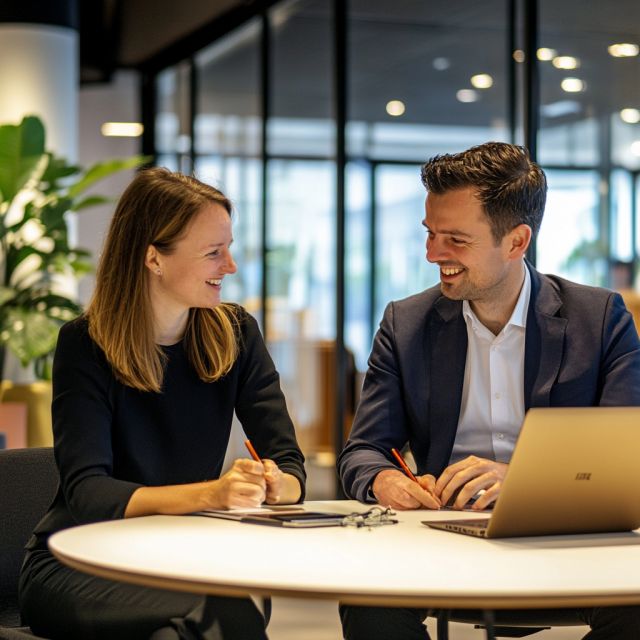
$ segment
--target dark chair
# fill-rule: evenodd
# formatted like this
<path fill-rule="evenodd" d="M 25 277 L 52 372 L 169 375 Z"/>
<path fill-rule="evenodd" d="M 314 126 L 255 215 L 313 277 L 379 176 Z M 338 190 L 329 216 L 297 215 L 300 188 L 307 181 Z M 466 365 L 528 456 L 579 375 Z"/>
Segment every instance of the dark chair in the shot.
<path fill-rule="evenodd" d="M 0 529 L 0 640 L 32 640 L 36 638 L 28 627 L 21 627 L 18 597 L 18 584 L 19 574 L 24 555 L 24 547 L 35 526 L 44 514 L 54 497 L 58 483 L 58 474 L 52 448 L 17 449 L 0 450 L 0 510 L 2 525 Z"/>
<path fill-rule="evenodd" d="M 579 626 L 584 623 L 576 621 L 575 615 L 569 610 L 557 609 L 559 610 L 547 609 L 543 610 L 518 610 L 512 611 L 506 610 L 498 612 L 477 610 L 436 610 L 428 612 L 430 616 L 437 618 L 437 640 L 449 640 L 448 623 L 455 622 L 473 624 L 477 628 L 485 629 L 487 640 L 493 640 L 497 638 L 521 638 L 558 626 Z"/>

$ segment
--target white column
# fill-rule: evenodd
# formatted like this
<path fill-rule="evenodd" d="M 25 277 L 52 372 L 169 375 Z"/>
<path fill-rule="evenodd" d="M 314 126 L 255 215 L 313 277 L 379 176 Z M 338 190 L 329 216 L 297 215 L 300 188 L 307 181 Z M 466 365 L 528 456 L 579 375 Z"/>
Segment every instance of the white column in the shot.
<path fill-rule="evenodd" d="M 47 148 L 73 162 L 77 161 L 78 149 L 79 46 L 77 31 L 68 27 L 15 23 L 0 24 L 0 84 L 2 97 L 0 101 L 0 124 L 17 123 L 26 115 L 37 115 L 43 120 L 46 130 Z"/>

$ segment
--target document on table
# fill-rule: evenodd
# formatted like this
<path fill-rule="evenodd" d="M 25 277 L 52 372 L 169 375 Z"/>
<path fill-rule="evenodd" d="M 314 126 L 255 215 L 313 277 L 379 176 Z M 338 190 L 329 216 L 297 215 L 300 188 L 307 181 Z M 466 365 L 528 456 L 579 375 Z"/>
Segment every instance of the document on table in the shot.
<path fill-rule="evenodd" d="M 212 509 L 195 512 L 191 515 L 199 515 L 209 517 L 236 520 L 240 521 L 247 517 L 278 515 L 291 515 L 304 513 L 304 508 L 292 506 L 264 506 L 246 509 L 245 508 L 222 510 L 216 510 Z"/>

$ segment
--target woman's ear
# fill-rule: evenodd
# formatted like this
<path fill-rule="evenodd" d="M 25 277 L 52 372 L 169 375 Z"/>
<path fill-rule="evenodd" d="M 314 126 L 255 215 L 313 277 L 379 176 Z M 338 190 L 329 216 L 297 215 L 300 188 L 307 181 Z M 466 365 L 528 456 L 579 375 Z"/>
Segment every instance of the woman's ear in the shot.
<path fill-rule="evenodd" d="M 156 275 L 162 275 L 162 268 L 160 263 L 161 259 L 159 253 L 154 245 L 149 245 L 146 252 L 145 261 L 145 266 Z"/>

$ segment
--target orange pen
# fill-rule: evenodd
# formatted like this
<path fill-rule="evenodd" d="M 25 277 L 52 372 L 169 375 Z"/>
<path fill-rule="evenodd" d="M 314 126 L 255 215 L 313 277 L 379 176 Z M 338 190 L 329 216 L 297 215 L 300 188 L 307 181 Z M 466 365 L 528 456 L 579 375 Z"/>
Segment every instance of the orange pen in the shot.
<path fill-rule="evenodd" d="M 394 447 L 390 450 L 392 454 L 395 458 L 404 472 L 410 479 L 418 484 L 422 487 L 417 479 L 410 469 L 407 465 L 403 458 L 398 451 Z M 435 495 L 430 489 L 424 489 L 439 503 L 440 503 L 439 499 Z"/>
<path fill-rule="evenodd" d="M 391 451 L 392 454 L 396 459 L 404 472 L 410 479 L 419 484 L 418 480 L 407 465 L 403 458 L 398 451 L 394 448 L 392 448 Z"/>
<path fill-rule="evenodd" d="M 254 460 L 258 462 L 262 462 L 261 458 L 258 455 L 255 449 L 249 439 L 246 439 L 244 442 L 246 447 L 248 450 L 251 456 Z"/>

